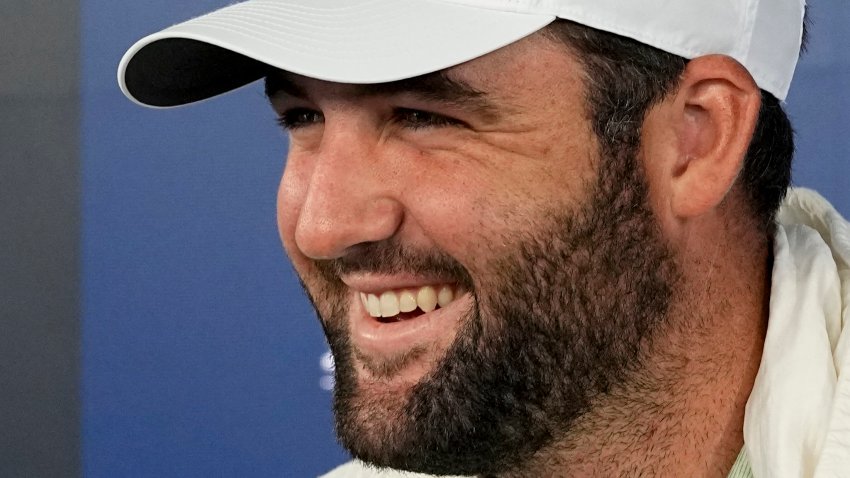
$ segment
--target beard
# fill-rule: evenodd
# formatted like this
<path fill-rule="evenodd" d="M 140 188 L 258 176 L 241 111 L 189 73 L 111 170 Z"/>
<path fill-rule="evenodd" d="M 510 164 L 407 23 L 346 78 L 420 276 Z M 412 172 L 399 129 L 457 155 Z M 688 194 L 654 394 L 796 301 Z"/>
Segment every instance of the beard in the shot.
<path fill-rule="evenodd" d="M 634 154 L 604 160 L 595 183 L 588 187 L 588 200 L 577 211 L 541 210 L 522 231 L 503 241 L 513 245 L 512 250 L 493 259 L 487 274 L 474 280 L 456 260 L 439 251 L 414 251 L 392 241 L 366 244 L 344 258 L 314 262 L 318 273 L 309 278 L 312 290 L 305 286 L 320 316 L 336 363 L 334 409 L 339 440 L 357 458 L 376 465 L 432 474 L 493 474 L 522 468 L 536 453 L 557 441 L 569 443 L 571 426 L 592 408 L 592 404 L 640 370 L 642 353 L 665 323 L 678 270 L 648 204 L 646 181 Z M 380 381 L 365 385 L 357 379 L 358 352 L 350 344 L 347 321 L 350 293 L 339 278 L 346 272 L 411 272 L 451 278 L 472 295 L 473 305 L 462 319 L 454 342 L 419 382 L 403 391 L 382 389 Z M 388 375 L 416 357 L 406 356 L 379 369 Z"/>

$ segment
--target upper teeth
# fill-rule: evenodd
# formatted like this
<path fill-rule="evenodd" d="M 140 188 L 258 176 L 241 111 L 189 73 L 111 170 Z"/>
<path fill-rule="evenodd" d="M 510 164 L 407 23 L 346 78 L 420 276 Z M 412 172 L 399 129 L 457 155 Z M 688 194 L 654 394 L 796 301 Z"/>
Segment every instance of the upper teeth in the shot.
<path fill-rule="evenodd" d="M 360 293 L 360 298 L 366 311 L 373 317 L 394 317 L 402 313 L 414 311 L 417 307 L 426 313 L 435 310 L 437 306 L 444 307 L 453 301 L 455 297 L 453 289 L 447 285 L 441 286 L 425 286 L 418 289 L 407 289 L 395 291 L 387 291 L 378 295 L 374 294 Z"/>

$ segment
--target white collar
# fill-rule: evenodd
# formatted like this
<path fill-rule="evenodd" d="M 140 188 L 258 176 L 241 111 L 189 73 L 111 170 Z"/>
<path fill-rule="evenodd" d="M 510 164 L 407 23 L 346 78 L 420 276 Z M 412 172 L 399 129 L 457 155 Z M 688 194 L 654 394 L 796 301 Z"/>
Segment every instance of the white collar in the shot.
<path fill-rule="evenodd" d="M 779 216 L 779 223 L 775 240 L 769 323 L 761 365 L 746 410 L 744 432 L 747 453 L 755 476 L 784 477 L 839 476 L 850 470 L 850 341 L 850 333 L 843 326 L 850 313 L 850 225 L 820 196 L 809 190 L 790 190 Z"/>

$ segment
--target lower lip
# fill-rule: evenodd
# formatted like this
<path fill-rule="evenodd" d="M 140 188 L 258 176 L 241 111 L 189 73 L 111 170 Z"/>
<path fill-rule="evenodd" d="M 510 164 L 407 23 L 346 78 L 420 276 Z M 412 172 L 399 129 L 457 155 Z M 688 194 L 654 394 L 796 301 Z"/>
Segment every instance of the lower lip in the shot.
<path fill-rule="evenodd" d="M 454 336 L 461 316 L 469 310 L 471 303 L 471 295 L 466 292 L 448 305 L 407 320 L 387 323 L 381 322 L 367 313 L 359 298 L 359 294 L 355 292 L 352 296 L 351 319 L 351 335 L 352 343 L 360 353 L 372 359 L 386 359 L 398 357 L 418 347 L 435 348 L 447 347 Z"/>

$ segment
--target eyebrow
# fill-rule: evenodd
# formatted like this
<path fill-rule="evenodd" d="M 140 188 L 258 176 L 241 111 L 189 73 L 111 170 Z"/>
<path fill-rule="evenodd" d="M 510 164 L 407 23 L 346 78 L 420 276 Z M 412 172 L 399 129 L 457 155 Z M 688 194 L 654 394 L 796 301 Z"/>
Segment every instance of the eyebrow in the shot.
<path fill-rule="evenodd" d="M 449 77 L 444 70 L 415 77 L 391 82 L 374 84 L 351 84 L 351 95 L 357 98 L 367 98 L 395 96 L 406 94 L 412 95 L 423 100 L 436 102 L 465 109 L 479 113 L 488 120 L 495 120 L 498 115 L 498 107 L 489 99 L 487 94 L 473 87 L 462 80 Z M 286 72 L 278 71 L 267 76 L 265 80 L 265 95 L 270 99 L 281 93 L 298 99 L 311 100 L 309 92 L 295 81 Z"/>

